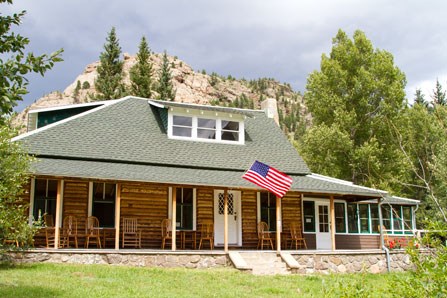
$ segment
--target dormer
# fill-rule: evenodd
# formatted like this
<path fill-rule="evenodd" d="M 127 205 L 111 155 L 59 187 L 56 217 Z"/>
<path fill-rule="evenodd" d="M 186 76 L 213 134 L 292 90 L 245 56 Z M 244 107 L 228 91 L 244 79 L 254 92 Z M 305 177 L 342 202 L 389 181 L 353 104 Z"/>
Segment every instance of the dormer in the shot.
<path fill-rule="evenodd" d="M 152 100 L 148 102 L 160 108 L 166 108 L 167 112 L 167 118 L 166 129 L 168 138 L 189 141 L 207 142 L 229 144 L 236 144 L 243 145 L 245 142 L 245 127 L 244 122 L 247 116 L 253 116 L 247 114 L 247 110 L 209 106 L 189 104 L 184 104 L 172 102 L 160 102 Z"/>

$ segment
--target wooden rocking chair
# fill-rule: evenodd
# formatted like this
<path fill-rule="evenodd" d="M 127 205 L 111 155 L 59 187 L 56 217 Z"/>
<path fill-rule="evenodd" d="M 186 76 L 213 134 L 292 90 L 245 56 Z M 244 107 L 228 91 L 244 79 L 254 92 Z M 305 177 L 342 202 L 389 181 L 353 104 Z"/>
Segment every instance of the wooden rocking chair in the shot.
<path fill-rule="evenodd" d="M 133 246 L 139 248 L 141 248 L 141 231 L 138 227 L 138 222 L 137 218 L 128 218 L 124 217 L 122 220 L 122 247 L 129 246 Z"/>
<path fill-rule="evenodd" d="M 54 248 L 55 240 L 55 229 L 54 225 L 53 216 L 50 214 L 44 214 L 43 218 L 45 227 L 44 227 L 46 243 L 46 248 Z"/>
<path fill-rule="evenodd" d="M 99 219 L 93 216 L 91 216 L 87 218 L 86 223 L 86 229 L 85 238 L 86 236 L 85 247 L 87 248 L 89 247 L 90 239 L 91 237 L 95 240 L 97 247 L 101 248 L 100 232 L 99 225 Z"/>
<path fill-rule="evenodd" d="M 262 222 L 259 222 L 257 227 L 258 229 L 258 244 L 257 248 L 261 247 L 261 250 L 263 250 L 264 242 L 268 242 L 266 243 L 271 245 L 272 250 L 274 249 L 272 240 L 267 223 L 260 221 Z"/>
<path fill-rule="evenodd" d="M 302 236 L 301 229 L 299 229 L 297 224 L 296 223 L 292 223 L 290 226 L 290 239 L 291 243 L 290 245 L 290 249 L 292 249 L 293 245 L 295 245 L 295 249 L 301 248 L 303 246 L 306 250 L 307 248 L 307 246 L 305 238 Z"/>
<path fill-rule="evenodd" d="M 207 220 L 202 222 L 200 232 L 200 236 L 199 249 L 200 251 L 203 242 L 205 241 L 209 241 L 211 251 L 214 247 L 214 230 L 213 221 L 209 220 Z"/>
<path fill-rule="evenodd" d="M 70 245 L 70 239 L 71 237 L 74 241 L 75 247 L 78 248 L 78 236 L 77 223 L 77 219 L 73 216 L 66 216 L 63 221 L 63 225 L 61 238 L 62 242 L 62 247 L 69 247 Z"/>
<path fill-rule="evenodd" d="M 172 244 L 172 223 L 171 219 L 163 219 L 161 223 L 162 244 L 161 247 L 163 249 L 165 248 L 166 240 L 170 240 Z"/>

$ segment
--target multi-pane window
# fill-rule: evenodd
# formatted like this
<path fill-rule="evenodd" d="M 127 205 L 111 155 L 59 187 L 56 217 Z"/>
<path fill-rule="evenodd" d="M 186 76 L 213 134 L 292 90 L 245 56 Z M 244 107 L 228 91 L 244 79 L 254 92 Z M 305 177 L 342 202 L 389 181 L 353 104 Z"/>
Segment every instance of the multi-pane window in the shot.
<path fill-rule="evenodd" d="M 330 232 L 329 231 L 329 209 L 327 205 L 318 205 L 318 210 L 319 218 L 318 216 L 319 222 L 319 232 L 324 233 Z"/>
<path fill-rule="evenodd" d="M 270 231 L 276 231 L 276 198 L 273 194 L 265 192 L 261 192 L 260 195 L 260 203 L 261 217 L 261 221 L 266 222 L 268 225 Z"/>
<path fill-rule="evenodd" d="M 344 233 L 346 232 L 345 213 L 345 204 L 343 203 L 336 203 L 334 204 L 335 210 L 335 224 L 336 232 L 340 233 Z"/>
<path fill-rule="evenodd" d="M 371 223 L 372 233 L 379 233 L 379 227 L 380 223 L 379 219 L 378 206 L 377 204 L 370 204 L 370 217 Z"/>
<path fill-rule="evenodd" d="M 222 140 L 231 141 L 239 141 L 239 122 L 222 120 L 221 123 L 221 138 Z"/>
<path fill-rule="evenodd" d="M 93 216 L 97 217 L 99 221 L 99 225 L 102 227 L 114 227 L 115 223 L 115 212 L 116 190 L 116 184 L 108 183 L 93 183 L 92 213 Z"/>
<path fill-rule="evenodd" d="M 193 225 L 194 207 L 193 188 L 176 188 L 176 227 L 180 230 L 193 230 Z"/>
<path fill-rule="evenodd" d="M 359 231 L 358 221 L 357 204 L 355 204 L 349 203 L 347 206 L 348 226 L 348 232 L 351 233 L 358 233 Z"/>
<path fill-rule="evenodd" d="M 304 232 L 315 232 L 315 202 L 311 201 L 303 201 L 303 211 L 304 221 L 303 225 L 304 229 Z"/>
<path fill-rule="evenodd" d="M 412 211 L 410 206 L 402 206 L 402 211 L 404 227 L 404 232 L 407 233 L 411 233 L 413 228 Z"/>
<path fill-rule="evenodd" d="M 369 227 L 369 204 L 359 204 L 358 207 L 359 216 L 360 224 L 360 232 L 363 233 L 368 233 L 370 232 Z"/>
<path fill-rule="evenodd" d="M 36 220 L 40 219 L 45 214 L 51 215 L 53 218 L 53 222 L 54 222 L 56 210 L 57 185 L 58 181 L 56 180 L 39 179 L 35 179 L 34 196 L 34 201 L 33 216 Z"/>
<path fill-rule="evenodd" d="M 171 115 L 169 119 L 170 123 L 170 127 L 168 129 L 169 136 L 172 137 L 189 138 L 195 140 L 225 142 L 243 143 L 244 139 L 243 130 L 243 122 L 241 121 L 218 119 L 210 117 L 210 118 L 195 116 Z"/>
<path fill-rule="evenodd" d="M 382 205 L 382 219 L 383 225 L 387 231 L 392 229 L 391 224 L 391 217 L 392 219 L 391 213 L 391 209 L 389 205 Z"/>
<path fill-rule="evenodd" d="M 335 233 L 370 234 L 378 234 L 380 225 L 378 204 L 360 203 L 334 203 L 335 223 Z M 414 226 L 414 222 L 412 210 L 412 206 L 390 205 L 383 204 L 382 207 L 382 224 L 389 234 L 411 234 Z M 303 201 L 304 232 L 315 232 L 314 215 L 315 211 L 314 202 L 310 201 Z M 347 227 L 345 220 L 347 216 Z M 320 217 L 320 224 L 322 219 Z"/>
<path fill-rule="evenodd" d="M 216 120 L 214 119 L 208 119 L 198 118 L 197 132 L 197 136 L 198 138 L 209 139 L 216 139 Z"/>
<path fill-rule="evenodd" d="M 174 136 L 187 137 L 192 137 L 192 119 L 191 117 L 179 116 L 174 115 L 173 118 L 172 129 L 172 133 Z"/>

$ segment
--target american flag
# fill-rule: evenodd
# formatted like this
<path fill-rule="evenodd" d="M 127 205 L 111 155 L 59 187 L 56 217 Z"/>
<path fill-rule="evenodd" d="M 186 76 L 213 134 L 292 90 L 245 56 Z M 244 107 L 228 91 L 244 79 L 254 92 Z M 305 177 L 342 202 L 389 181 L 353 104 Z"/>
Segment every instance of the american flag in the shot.
<path fill-rule="evenodd" d="M 259 161 L 255 161 L 248 171 L 241 177 L 257 185 L 270 191 L 280 198 L 284 196 L 286 192 L 290 189 L 292 182 L 292 178 L 289 176 Z"/>

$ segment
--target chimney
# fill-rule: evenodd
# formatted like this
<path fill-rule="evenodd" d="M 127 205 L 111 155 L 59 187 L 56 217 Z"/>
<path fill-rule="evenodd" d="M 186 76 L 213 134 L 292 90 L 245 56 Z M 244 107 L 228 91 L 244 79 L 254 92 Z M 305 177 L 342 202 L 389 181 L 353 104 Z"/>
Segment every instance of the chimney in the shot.
<path fill-rule="evenodd" d="M 276 99 L 272 98 L 268 98 L 261 102 L 261 110 L 262 108 L 265 112 L 268 118 L 273 118 L 276 123 L 279 127 L 279 117 L 278 112 L 277 103 Z"/>

